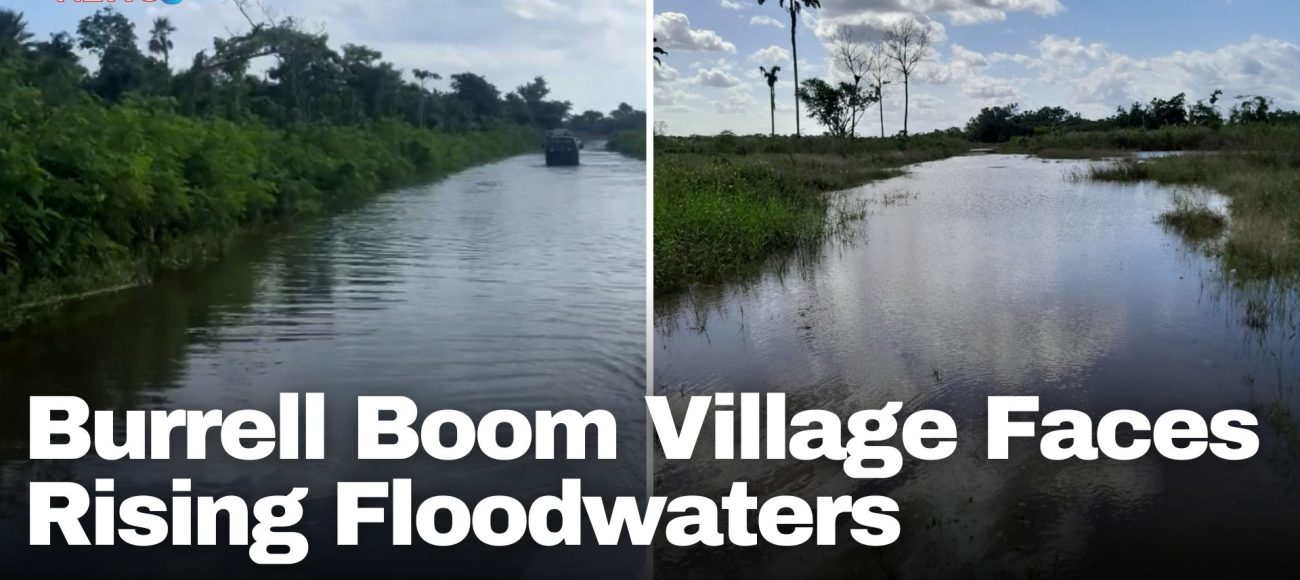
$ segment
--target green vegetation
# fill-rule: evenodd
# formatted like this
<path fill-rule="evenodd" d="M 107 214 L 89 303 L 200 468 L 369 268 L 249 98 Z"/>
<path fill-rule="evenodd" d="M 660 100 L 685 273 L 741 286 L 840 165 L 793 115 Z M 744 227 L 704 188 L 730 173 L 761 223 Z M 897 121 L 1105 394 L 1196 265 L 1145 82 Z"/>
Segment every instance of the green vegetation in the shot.
<path fill-rule="evenodd" d="M 1188 105 L 1182 93 L 1168 99 L 1155 98 L 1148 103 L 1135 102 L 1129 108 L 1119 107 L 1111 117 L 1092 120 L 1060 107 L 1044 107 L 1037 110 L 1021 110 L 1016 103 L 985 108 L 967 123 L 965 131 L 969 140 L 987 143 L 1010 143 L 1013 149 L 1028 146 L 1033 153 L 1042 150 L 1180 150 L 1220 148 L 1224 142 L 1218 129 L 1268 125 L 1284 125 L 1300 122 L 1300 113 L 1275 109 L 1272 99 L 1255 95 L 1238 95 L 1226 118 L 1217 110 L 1223 91 L 1215 90 L 1208 99 Z"/>
<path fill-rule="evenodd" d="M 1253 278 L 1288 277 L 1300 272 L 1300 124 L 1246 125 L 1220 129 L 1214 141 L 1219 150 L 1211 154 L 1189 154 L 1142 160 L 1127 159 L 1098 166 L 1088 174 L 1091 179 L 1114 181 L 1132 181 L 1149 180 L 1166 184 L 1197 185 L 1209 187 L 1231 198 L 1227 240 L 1222 251 L 1226 266 L 1243 276 Z M 1211 218 L 1195 208 L 1176 208 L 1162 219 L 1182 230 L 1186 224 L 1207 235 L 1215 226 Z"/>
<path fill-rule="evenodd" d="M 1159 216 L 1161 223 L 1168 227 L 1177 231 L 1189 240 L 1195 242 L 1213 239 L 1219 236 L 1227 224 L 1226 217 L 1207 207 L 1184 201 L 1175 204 L 1175 208 Z"/>
<path fill-rule="evenodd" d="M 903 165 L 954 155 L 969 148 L 966 141 L 940 134 L 903 139 L 846 140 L 827 137 L 739 137 L 726 133 L 716 137 L 656 137 L 654 220 L 655 292 L 671 292 L 692 284 L 717 281 L 752 269 L 766 256 L 823 240 L 835 228 L 828 214 L 833 201 L 826 193 L 901 174 Z"/>
<path fill-rule="evenodd" d="M 619 130 L 645 116 L 625 105 L 609 116 L 591 112 L 569 119 L 570 103 L 548 100 L 549 88 L 541 77 L 504 95 L 483 77 L 468 72 L 450 75 L 449 92 L 426 87 L 441 75 L 415 70 L 413 83 L 372 49 L 352 44 L 333 50 L 324 34 L 304 31 L 293 19 L 250 21 L 248 33 L 215 40 L 211 52 L 199 52 L 186 70 L 172 72 L 174 27 L 163 18 L 155 22 L 142 52 L 132 22 L 108 8 L 80 21 L 76 35 L 56 34 L 47 41 L 34 42 L 20 13 L 0 10 L 0 248 L 0 332 L 56 307 L 61 299 L 146 281 L 159 270 L 183 267 L 216 256 L 239 231 L 345 207 L 384 189 L 426 181 L 482 162 L 538 149 L 541 130 L 581 120 L 597 130 Z M 74 49 L 81 49 L 99 59 L 94 74 L 82 66 Z M 249 73 L 252 60 L 271 59 L 265 75 Z"/>
<path fill-rule="evenodd" d="M 1002 151 L 1030 153 L 1046 157 L 1095 158 L 1114 157 L 1137 151 L 1182 151 L 1195 153 L 1144 159 L 1127 158 L 1096 166 L 1078 177 L 1098 180 L 1128 182 L 1149 180 L 1165 184 L 1206 186 L 1230 197 L 1230 222 L 1210 209 L 1179 202 L 1160 219 L 1194 241 L 1217 237 L 1226 226 L 1229 233 L 1221 251 L 1227 267 L 1241 276 L 1255 278 L 1291 277 L 1300 272 L 1300 113 L 1277 109 L 1270 98 L 1254 95 L 1237 96 L 1225 116 L 1218 108 L 1224 92 L 1215 89 L 1207 99 L 1188 104 L 1185 93 L 1118 108 L 1113 116 L 1093 121 L 1058 107 L 1047 107 L 1034 111 L 1021 111 L 1016 104 L 986 108 L 965 126 L 970 140 L 1003 144 Z"/>
<path fill-rule="evenodd" d="M 719 280 L 751 268 L 767 256 L 822 240 L 846 220 L 866 215 L 859 208 L 833 208 L 833 199 L 826 193 L 901 174 L 903 165 L 949 156 L 969 149 L 969 144 L 959 130 L 908 138 L 909 80 L 931 52 L 931 29 L 912 19 L 899 20 L 877 41 L 862 41 L 849 26 L 838 30 L 831 50 L 834 65 L 853 80 L 832 82 L 816 78 L 800 80 L 798 74 L 797 31 L 801 10 L 822 8 L 815 0 L 780 0 L 776 2 L 788 17 L 793 70 L 795 129 L 794 138 L 775 136 L 777 65 L 758 67 L 769 89 L 770 137 L 738 137 L 727 132 L 716 137 L 656 137 L 654 239 L 656 292 L 670 292 L 693 284 Z M 886 138 L 883 109 L 886 85 L 902 82 L 904 97 L 903 127 L 896 138 Z M 880 139 L 858 139 L 858 126 L 873 106 L 879 109 Z M 827 130 L 827 136 L 800 138 L 801 106 Z M 652 55 L 657 66 L 668 53 L 655 46 Z"/>
<path fill-rule="evenodd" d="M 1276 276 L 1300 271 L 1300 113 L 1278 110 L 1271 99 L 1256 95 L 1238 95 L 1226 113 L 1220 112 L 1223 90 L 1191 103 L 1185 93 L 1119 107 L 1111 117 L 1093 120 L 1057 106 L 1024 111 L 1016 104 L 984 108 L 965 127 L 908 138 L 909 80 L 931 51 L 931 30 L 917 21 L 902 18 L 878 41 L 862 41 L 851 28 L 839 29 L 829 47 L 834 67 L 850 80 L 833 83 L 814 78 L 801 81 L 794 72 L 796 138 L 719 136 L 656 138 L 655 199 L 655 291 L 664 292 L 733 275 L 769 255 L 823 239 L 830 230 L 827 215 L 831 202 L 823 193 L 898 174 L 901 165 L 963 152 L 973 143 L 996 144 L 1001 151 L 1029 153 L 1045 157 L 1108 158 L 1139 151 L 1202 151 L 1216 154 L 1128 160 L 1099 167 L 1082 177 L 1120 181 L 1153 180 L 1163 183 L 1204 185 L 1232 197 L 1230 220 L 1203 207 L 1177 206 L 1160 219 L 1193 239 L 1212 239 L 1228 228 L 1224 254 L 1231 268 L 1249 276 Z M 894 139 L 884 138 L 885 86 L 903 84 L 903 128 Z M 858 125 L 872 106 L 880 112 L 881 139 L 857 139 Z M 799 139 L 800 106 L 827 131 L 828 137 Z M 797 15 L 802 8 L 820 8 L 820 2 L 780 1 L 790 18 L 791 48 L 796 46 Z M 776 66 L 758 68 L 770 91 L 769 111 L 774 132 Z M 668 53 L 655 49 L 655 63 Z"/>
<path fill-rule="evenodd" d="M 620 131 L 611 136 L 605 147 L 609 150 L 642 160 L 646 159 L 646 132 L 644 128 L 638 129 L 628 129 Z"/>
<path fill-rule="evenodd" d="M 597 111 L 589 111 L 570 117 L 565 125 L 584 140 L 604 139 L 614 146 L 609 149 L 645 160 L 645 133 L 647 121 L 645 112 L 637 110 L 624 103 L 607 115 Z M 632 142 L 636 133 L 640 134 L 639 145 Z"/>

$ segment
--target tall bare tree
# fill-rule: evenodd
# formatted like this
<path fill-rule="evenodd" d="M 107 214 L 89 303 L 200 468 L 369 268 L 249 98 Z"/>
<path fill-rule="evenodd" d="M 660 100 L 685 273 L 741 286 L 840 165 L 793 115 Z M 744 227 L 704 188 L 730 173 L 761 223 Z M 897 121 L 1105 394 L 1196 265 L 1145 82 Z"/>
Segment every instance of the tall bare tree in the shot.
<path fill-rule="evenodd" d="M 887 53 L 885 42 L 878 41 L 870 44 L 867 49 L 866 64 L 867 77 L 869 86 L 868 90 L 875 98 L 879 111 L 880 133 L 881 138 L 885 137 L 883 106 L 883 88 L 893 82 L 893 64 Z"/>
<path fill-rule="evenodd" d="M 848 75 L 851 79 L 852 95 L 861 95 L 862 82 L 869 72 L 868 50 L 859 40 L 856 34 L 848 26 L 842 26 L 837 30 L 831 46 L 832 57 L 836 67 Z M 849 120 L 849 137 L 853 139 L 856 135 L 856 128 L 865 112 L 867 99 L 850 99 Z"/>
<path fill-rule="evenodd" d="M 764 76 L 769 87 L 770 99 L 771 123 L 771 136 L 775 136 L 775 85 L 778 79 L 777 74 L 780 70 L 779 66 L 774 65 L 769 72 L 765 67 L 760 66 L 760 71 Z"/>
<path fill-rule="evenodd" d="M 794 83 L 796 96 L 795 101 L 796 133 L 796 137 L 800 135 L 800 118 L 798 93 L 799 89 L 797 44 L 796 33 L 798 15 L 803 8 L 820 8 L 820 0 L 778 0 L 779 6 L 789 13 L 790 21 L 790 28 Z M 763 5 L 766 0 L 758 0 L 758 4 Z"/>
<path fill-rule="evenodd" d="M 910 99 L 909 84 L 910 76 L 929 53 L 932 38 L 930 29 L 913 19 L 909 18 L 896 23 L 887 33 L 885 41 L 887 54 L 895 69 L 901 75 L 905 92 L 905 108 L 903 134 L 908 135 L 908 119 Z"/>

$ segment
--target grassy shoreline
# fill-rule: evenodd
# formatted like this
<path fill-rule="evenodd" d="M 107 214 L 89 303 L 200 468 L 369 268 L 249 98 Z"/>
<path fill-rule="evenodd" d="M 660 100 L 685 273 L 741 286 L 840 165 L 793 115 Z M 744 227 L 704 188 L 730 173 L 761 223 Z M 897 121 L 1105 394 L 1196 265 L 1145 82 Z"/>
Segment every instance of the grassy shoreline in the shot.
<path fill-rule="evenodd" d="M 823 241 L 833 229 L 830 193 L 902 174 L 906 165 L 951 156 L 970 149 L 965 140 L 942 136 L 920 136 L 910 139 L 861 139 L 850 141 L 826 137 L 739 137 L 726 134 L 715 137 L 657 137 L 655 142 L 654 253 L 654 290 L 657 295 L 675 292 L 696 284 L 722 281 L 751 270 L 769 256 Z"/>
<path fill-rule="evenodd" d="M 1126 158 L 1095 165 L 1078 177 L 1100 181 L 1123 182 L 1149 181 L 1167 185 L 1203 186 L 1229 197 L 1229 220 L 1207 207 L 1182 199 L 1158 219 L 1195 243 L 1219 237 L 1226 228 L 1225 241 L 1217 252 L 1224 261 L 1225 269 L 1246 278 L 1290 278 L 1300 273 L 1300 126 L 1289 124 L 1258 124 L 1217 128 L 1178 127 L 1142 132 L 1129 130 L 1042 136 L 1014 144 L 1007 149 L 1052 156 L 1092 157 L 1097 150 L 1130 153 L 1136 151 L 1185 151 L 1206 153 L 1157 157 L 1144 159 Z"/>

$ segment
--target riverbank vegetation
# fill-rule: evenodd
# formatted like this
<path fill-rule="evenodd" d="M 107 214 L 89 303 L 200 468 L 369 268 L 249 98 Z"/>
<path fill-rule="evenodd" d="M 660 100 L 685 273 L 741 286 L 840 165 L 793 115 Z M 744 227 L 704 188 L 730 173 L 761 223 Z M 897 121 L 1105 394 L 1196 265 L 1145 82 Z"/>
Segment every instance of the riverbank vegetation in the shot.
<path fill-rule="evenodd" d="M 967 149 L 967 141 L 941 134 L 918 136 L 911 139 L 868 139 L 848 140 L 829 137 L 789 137 L 737 136 L 725 133 L 715 137 L 655 137 L 654 256 L 654 280 L 656 293 L 671 292 L 692 284 L 715 282 L 751 269 L 766 256 L 823 240 L 834 229 L 831 192 L 902 174 L 903 165 L 954 155 Z"/>
<path fill-rule="evenodd" d="M 647 134 L 643 127 L 639 129 L 627 129 L 618 132 L 609 137 L 606 146 L 608 150 L 616 152 L 638 159 L 646 160 L 646 140 Z"/>
<path fill-rule="evenodd" d="M 587 111 L 581 114 L 572 116 L 567 122 L 567 126 L 584 141 L 606 140 L 606 149 L 639 159 L 646 159 L 645 144 L 647 117 L 644 111 L 637 110 L 624 103 L 607 115 L 597 111 Z"/>
<path fill-rule="evenodd" d="M 1120 157 L 1091 167 L 1083 176 L 1089 179 L 1120 182 L 1151 181 L 1164 184 L 1208 187 L 1230 198 L 1230 220 L 1208 207 L 1177 201 L 1159 220 L 1197 242 L 1227 232 L 1221 251 L 1227 269 L 1248 278 L 1284 278 L 1300 274 L 1300 113 L 1277 109 L 1270 98 L 1253 95 L 1237 96 L 1225 115 L 1219 107 L 1223 92 L 1216 90 L 1207 98 L 1189 104 L 1184 94 L 1118 109 L 1113 116 L 1093 121 L 1057 107 L 1022 112 L 1014 105 L 986 108 L 965 127 L 972 140 L 1005 144 L 1004 151 L 1020 151 L 1047 157 L 1092 158 Z M 1137 158 L 1125 154 L 1141 151 L 1180 151 L 1188 154 Z"/>
<path fill-rule="evenodd" d="M 671 292 L 693 284 L 718 281 L 751 269 L 765 257 L 824 240 L 846 216 L 862 216 L 859 210 L 833 211 L 834 199 L 828 193 L 899 175 L 904 165 L 955 155 L 971 147 L 960 130 L 908 136 L 909 81 L 931 52 L 931 30 L 912 20 L 899 21 L 879 42 L 865 42 L 848 29 L 839 30 L 831 51 L 836 68 L 846 72 L 853 82 L 831 82 L 818 78 L 798 80 L 797 27 L 800 11 L 822 7 L 815 1 L 787 1 L 779 4 L 790 20 L 790 41 L 793 54 L 796 132 L 793 137 L 775 136 L 776 84 L 781 67 L 758 67 L 770 97 L 765 113 L 771 117 L 771 136 L 738 136 L 725 132 L 719 136 L 655 137 L 654 280 L 656 293 Z M 884 116 L 880 115 L 880 138 L 861 139 L 858 128 L 870 109 L 883 107 L 886 85 L 903 84 L 904 128 L 894 137 L 885 137 Z M 800 137 L 801 110 L 826 129 L 826 135 Z M 669 53 L 655 49 L 654 61 L 658 66 Z"/>
<path fill-rule="evenodd" d="M 1300 273 L 1300 124 L 1277 126 L 1256 126 L 1224 131 L 1223 146 L 1211 154 L 1194 153 L 1146 159 L 1127 158 L 1095 166 L 1088 175 L 1091 179 L 1126 182 L 1147 180 L 1171 185 L 1194 185 L 1208 187 L 1230 198 L 1226 239 L 1221 252 L 1228 269 L 1248 278 L 1275 278 L 1292 277 Z M 1194 228 L 1201 232 L 1210 231 L 1200 226 L 1215 226 L 1206 219 L 1212 211 L 1203 207 L 1181 207 L 1176 206 L 1161 218 L 1167 222 L 1198 224 Z"/>
<path fill-rule="evenodd" d="M 1266 95 L 1227 96 L 1219 89 L 1193 102 L 1185 93 L 1119 107 L 1112 116 L 1091 120 L 1059 106 L 1027 110 L 1013 104 L 984 108 L 964 126 L 921 136 L 908 136 L 909 78 L 925 65 L 931 50 L 930 30 L 905 18 L 893 24 L 880 40 L 863 40 L 850 28 L 838 30 L 827 47 L 839 80 L 795 79 L 795 138 L 775 136 L 777 66 L 760 66 L 754 78 L 767 85 L 769 98 L 760 112 L 771 125 L 771 136 L 655 137 L 655 288 L 658 293 L 728 277 L 771 254 L 825 238 L 831 201 L 824 193 L 899 174 L 900 166 L 980 148 L 1058 158 L 1111 158 L 1141 151 L 1196 151 L 1216 154 L 1130 159 L 1097 167 L 1084 178 L 1118 181 L 1154 180 L 1160 183 L 1207 186 L 1231 197 L 1231 221 L 1207 208 L 1175 206 L 1161 221 L 1198 239 L 1228 229 L 1224 252 L 1230 268 L 1250 276 L 1274 276 L 1300 272 L 1300 113 L 1278 109 Z M 903 128 L 889 139 L 884 125 L 885 87 L 902 85 Z M 818 1 L 780 3 L 791 19 L 789 31 L 792 51 L 797 49 L 796 20 L 800 10 L 821 8 Z M 799 139 L 800 110 L 826 130 L 826 136 Z M 879 114 L 880 138 L 862 138 L 859 128 L 872 108 Z M 671 56 L 656 50 L 655 64 Z"/>
<path fill-rule="evenodd" d="M 80 21 L 75 34 L 61 33 L 36 41 L 19 12 L 0 9 L 0 274 L 0 333 L 56 307 L 63 298 L 141 283 L 159 271 L 196 264 L 218 255 L 237 232 L 342 208 L 382 190 L 426 181 L 489 160 L 540 149 L 540 131 L 573 122 L 570 102 L 550 100 L 548 83 L 542 77 L 504 93 L 482 76 L 468 72 L 450 75 L 440 90 L 441 74 L 415 69 L 410 80 L 372 48 L 350 44 L 332 48 L 325 33 L 307 31 L 291 18 L 253 17 L 250 3 L 236 2 L 248 15 L 248 32 L 220 39 L 175 73 L 174 26 L 161 17 L 142 40 L 130 20 L 108 8 Z M 617 127 L 645 114 L 625 106 L 610 115 L 584 114 L 604 126 Z M 78 50 L 96 59 L 93 73 L 81 63 Z"/>

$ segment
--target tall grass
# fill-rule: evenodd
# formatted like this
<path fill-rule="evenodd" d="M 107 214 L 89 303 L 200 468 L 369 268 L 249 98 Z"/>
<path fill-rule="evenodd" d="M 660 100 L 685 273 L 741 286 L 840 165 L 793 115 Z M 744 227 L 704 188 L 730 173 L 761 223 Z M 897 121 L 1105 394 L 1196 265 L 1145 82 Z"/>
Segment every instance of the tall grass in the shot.
<path fill-rule="evenodd" d="M 859 139 L 853 142 L 823 137 L 779 138 L 723 135 L 716 137 L 656 137 L 654 232 L 655 293 L 671 292 L 696 283 L 718 281 L 749 270 L 767 256 L 822 241 L 847 216 L 861 216 L 862 212 L 833 212 L 826 192 L 846 189 L 874 180 L 901 175 L 903 165 L 952 155 L 970 148 L 964 140 L 936 136 L 918 137 L 909 142 L 898 140 Z"/>

